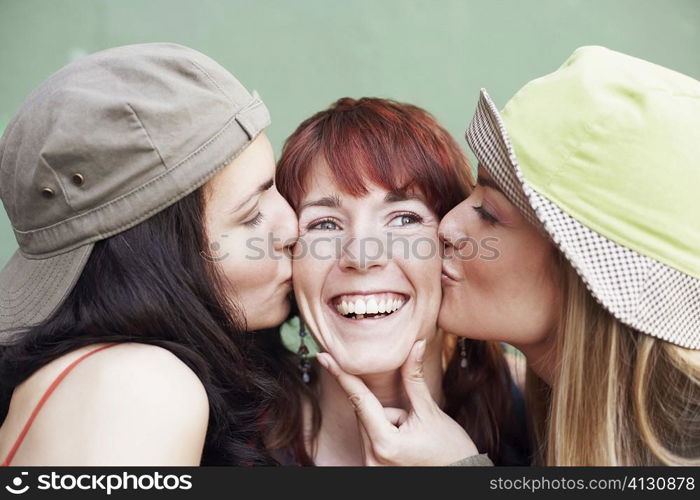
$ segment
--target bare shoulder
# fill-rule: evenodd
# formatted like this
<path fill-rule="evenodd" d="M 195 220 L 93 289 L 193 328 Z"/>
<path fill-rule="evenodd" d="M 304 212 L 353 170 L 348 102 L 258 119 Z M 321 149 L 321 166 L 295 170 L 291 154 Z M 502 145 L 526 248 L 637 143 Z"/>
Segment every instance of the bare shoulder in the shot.
<path fill-rule="evenodd" d="M 161 347 L 143 343 L 125 343 L 112 346 L 95 353 L 84 359 L 66 376 L 57 389 L 52 399 L 60 399 L 60 393 L 67 393 L 76 390 L 86 396 L 99 397 L 102 401 L 106 398 L 115 398 L 142 399 L 144 403 L 154 399 L 164 403 L 162 396 L 167 395 L 175 401 L 184 399 L 192 403 L 206 401 L 206 393 L 202 384 L 197 376 L 187 365 L 171 352 Z M 65 367 L 85 354 L 94 351 L 103 345 L 94 345 L 75 351 L 55 360 L 40 371 L 47 369 L 45 375 L 37 372 L 38 380 L 32 384 L 37 390 L 47 387 Z"/>
<path fill-rule="evenodd" d="M 167 349 L 154 345 L 138 343 L 123 343 L 107 348 L 85 360 L 76 368 L 75 373 L 82 372 L 74 378 L 85 378 L 92 381 L 96 379 L 103 384 L 108 384 L 111 388 L 118 389 L 125 384 L 129 390 L 145 391 L 154 390 L 160 391 L 178 388 L 176 392 L 184 393 L 190 395 L 202 392 L 204 388 L 198 377 L 183 361 Z M 131 382 L 138 380 L 140 388 L 132 387 Z"/>
<path fill-rule="evenodd" d="M 101 350 L 84 359 L 61 381 L 40 412 L 17 455 L 18 459 L 24 457 L 26 463 L 106 465 L 111 464 L 175 464 L 198 463 L 206 434 L 209 412 L 208 399 L 203 385 L 197 376 L 183 361 L 166 349 L 151 345 L 135 343 L 123 343 Z M 24 421 L 46 389 L 65 368 L 83 355 L 100 347 L 95 345 L 72 352 L 46 365 L 18 388 L 16 396 L 19 404 L 13 410 Z"/>

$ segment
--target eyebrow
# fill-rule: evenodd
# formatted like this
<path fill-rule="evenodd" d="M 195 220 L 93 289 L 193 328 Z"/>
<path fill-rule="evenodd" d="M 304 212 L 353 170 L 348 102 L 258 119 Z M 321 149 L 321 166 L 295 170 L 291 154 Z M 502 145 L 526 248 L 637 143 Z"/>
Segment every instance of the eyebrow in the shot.
<path fill-rule="evenodd" d="M 275 181 L 271 178 L 259 186 L 256 191 L 249 195 L 244 201 L 234 208 L 231 212 L 232 213 L 239 211 L 243 207 L 255 196 L 266 191 L 272 187 Z"/>
<path fill-rule="evenodd" d="M 314 206 L 315 207 L 341 208 L 341 203 L 340 199 L 336 194 L 331 196 L 328 196 L 302 204 L 299 210 L 299 213 L 306 208 Z M 384 203 L 392 203 L 410 200 L 418 200 L 422 201 L 422 198 L 416 194 L 411 194 L 393 191 L 386 194 L 384 198 Z"/>
<path fill-rule="evenodd" d="M 336 195 L 330 195 L 313 201 L 307 202 L 301 205 L 299 212 L 309 207 L 318 207 L 337 208 L 341 208 L 341 202 L 340 198 Z"/>
<path fill-rule="evenodd" d="M 387 203 L 392 203 L 410 200 L 416 200 L 423 201 L 422 197 L 414 193 L 407 193 L 396 191 L 390 191 L 385 195 L 384 202 Z"/>
<path fill-rule="evenodd" d="M 478 176 L 477 180 L 477 184 L 482 186 L 483 187 L 487 187 L 498 191 L 499 192 L 503 193 L 502 189 L 496 182 L 489 178 L 485 178 L 482 176 Z"/>

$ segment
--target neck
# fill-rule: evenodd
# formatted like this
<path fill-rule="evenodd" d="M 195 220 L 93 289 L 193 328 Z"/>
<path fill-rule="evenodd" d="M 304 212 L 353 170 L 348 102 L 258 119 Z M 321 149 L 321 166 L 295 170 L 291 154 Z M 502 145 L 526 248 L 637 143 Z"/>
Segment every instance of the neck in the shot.
<path fill-rule="evenodd" d="M 513 344 L 513 346 L 520 350 L 526 357 L 528 366 L 548 385 L 551 386 L 554 379 L 556 363 L 556 357 L 555 334 L 550 334 L 542 341 L 532 344 Z"/>
<path fill-rule="evenodd" d="M 319 401 L 322 417 L 321 428 L 312 454 L 316 465 L 362 465 L 363 461 L 361 437 L 354 409 L 350 404 L 346 393 L 338 384 L 334 377 L 321 368 L 319 382 Z M 403 388 L 400 369 L 389 372 L 367 375 L 361 377 L 366 385 L 384 407 L 392 407 L 410 410 L 410 404 Z M 424 357 L 424 374 L 426 382 L 435 401 L 442 406 L 444 399 L 442 388 L 442 354 L 443 336 L 439 330 L 426 347 L 426 353 Z"/>

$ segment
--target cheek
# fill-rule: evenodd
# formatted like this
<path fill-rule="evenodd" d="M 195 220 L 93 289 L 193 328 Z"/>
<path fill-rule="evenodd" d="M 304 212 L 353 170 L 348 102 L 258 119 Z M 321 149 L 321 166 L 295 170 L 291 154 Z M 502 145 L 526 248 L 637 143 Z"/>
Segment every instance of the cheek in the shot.
<path fill-rule="evenodd" d="M 325 284 L 337 262 L 333 257 L 332 244 L 321 241 L 316 241 L 312 238 L 302 238 L 297 241 L 294 253 L 294 258 L 292 266 L 292 276 L 294 288 L 294 292 L 299 308 L 311 331 L 316 335 L 324 328 L 322 296 Z"/>
<path fill-rule="evenodd" d="M 221 258 L 219 262 L 220 268 L 232 288 L 231 292 L 233 297 L 243 303 L 245 310 L 252 312 L 265 305 L 269 298 L 269 289 L 279 281 L 278 273 L 280 261 L 271 250 L 263 235 L 247 231 L 230 231 L 225 238 L 220 238 L 219 251 Z"/>
<path fill-rule="evenodd" d="M 439 252 L 437 239 L 429 239 L 425 238 L 417 241 L 412 247 L 412 259 L 400 261 L 399 264 L 407 278 L 413 285 L 417 294 L 423 300 L 429 304 L 436 302 L 439 304 L 442 293 L 440 279 L 442 265 L 442 261 Z"/>
<path fill-rule="evenodd" d="M 463 262 L 464 281 L 446 288 L 440 319 L 441 326 L 461 336 L 502 341 L 518 344 L 531 344 L 543 340 L 551 330 L 557 311 L 557 288 L 551 276 L 551 261 L 548 257 L 548 250 L 534 242 L 527 244 L 519 241 L 501 241 L 498 248 L 499 256 L 493 260 L 477 258 Z"/>
<path fill-rule="evenodd" d="M 329 259 L 320 259 L 311 254 L 307 251 L 301 252 L 297 249 L 292 267 L 292 273 L 295 293 L 300 300 L 311 305 L 318 304 L 320 300 L 324 277 L 327 273 L 328 267 L 334 263 Z"/>

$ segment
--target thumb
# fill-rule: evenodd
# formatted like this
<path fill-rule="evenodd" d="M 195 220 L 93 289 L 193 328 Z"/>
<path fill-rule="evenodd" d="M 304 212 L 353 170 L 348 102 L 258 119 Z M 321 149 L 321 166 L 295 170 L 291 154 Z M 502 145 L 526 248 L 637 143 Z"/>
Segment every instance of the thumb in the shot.
<path fill-rule="evenodd" d="M 391 433 L 397 429 L 388 421 L 384 413 L 384 408 L 376 397 L 359 377 L 345 372 L 329 353 L 320 353 L 315 357 L 319 363 L 334 376 L 339 384 L 346 393 L 359 421 L 372 439 L 381 439 L 387 432 Z"/>
<path fill-rule="evenodd" d="M 381 465 L 375 454 L 371 440 L 364 426 L 360 420 L 358 420 L 358 426 L 361 438 L 364 461 L 365 466 L 374 466 Z"/>

